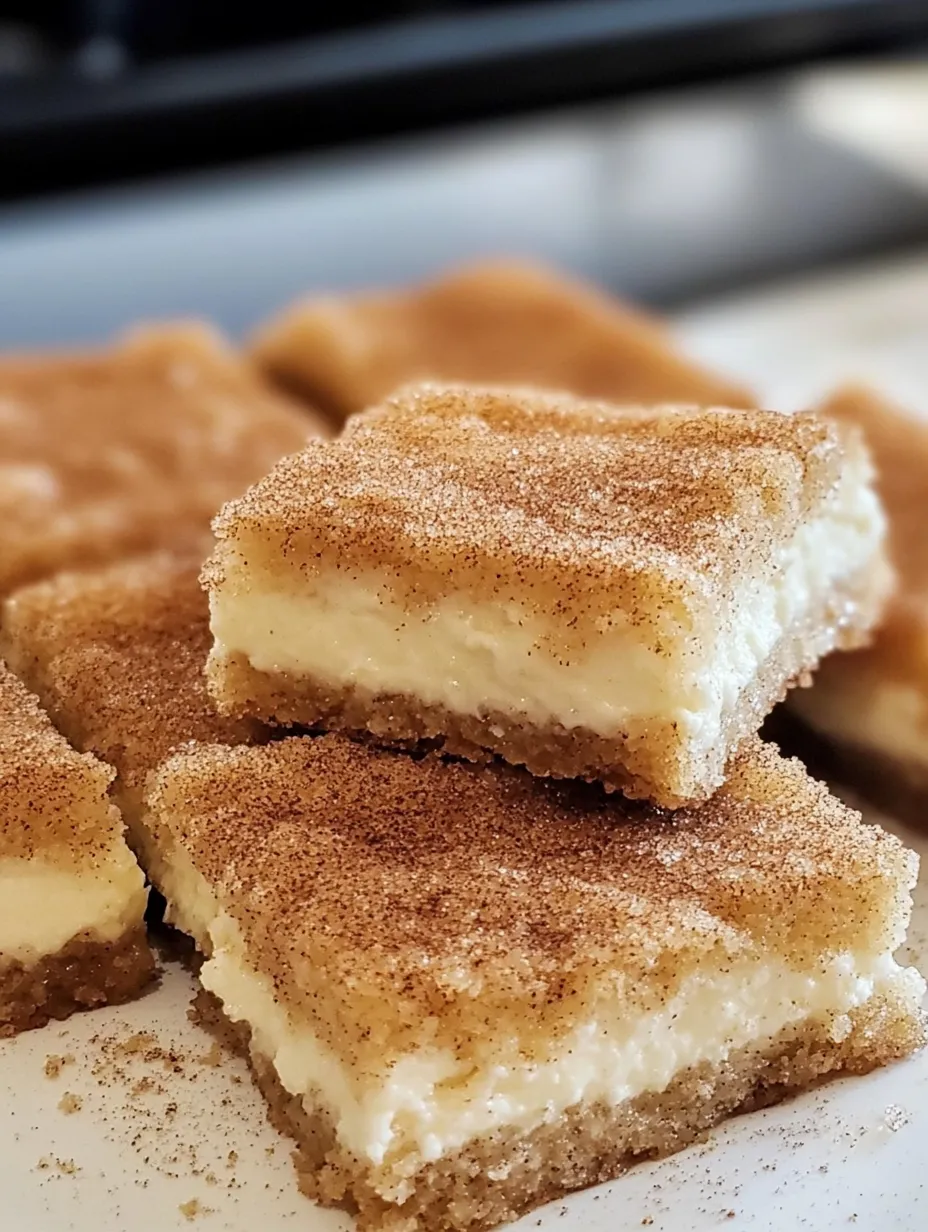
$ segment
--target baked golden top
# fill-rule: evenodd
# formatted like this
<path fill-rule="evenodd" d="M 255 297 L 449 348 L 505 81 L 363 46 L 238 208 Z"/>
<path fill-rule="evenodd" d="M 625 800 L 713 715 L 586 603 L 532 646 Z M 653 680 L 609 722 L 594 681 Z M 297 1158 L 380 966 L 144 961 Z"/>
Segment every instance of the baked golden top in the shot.
<path fill-rule="evenodd" d="M 255 575 L 299 568 L 309 578 L 322 568 L 386 573 L 413 600 L 462 590 L 497 601 L 515 600 L 579 629 L 583 622 L 622 608 L 637 624 L 658 624 L 674 605 L 729 600 L 733 585 L 753 572 L 770 573 L 778 553 L 805 520 L 820 514 L 846 467 L 855 463 L 866 477 L 859 436 L 813 415 L 668 406 L 622 408 L 533 392 L 453 386 L 418 386 L 401 391 L 381 408 L 353 418 L 337 441 L 316 443 L 284 460 L 245 494 L 225 506 L 213 525 L 220 544 L 206 575 L 209 585 L 221 584 L 226 546 L 244 558 Z"/>
<path fill-rule="evenodd" d="M 890 549 L 899 584 L 881 630 L 872 646 L 853 655 L 855 669 L 865 666 L 879 672 L 888 671 L 908 681 L 917 676 L 928 688 L 928 424 L 866 387 L 850 385 L 839 390 L 823 403 L 820 411 L 863 431 L 877 471 L 877 486 L 888 516 Z M 843 657 L 826 665 L 829 671 L 842 671 Z"/>
<path fill-rule="evenodd" d="M 118 344 L 96 352 L 0 357 L 0 516 L 5 530 L 0 543 L 0 594 L 63 568 L 83 567 L 152 548 L 200 541 L 220 504 L 243 490 L 284 454 L 298 449 L 321 429 L 318 421 L 266 388 L 239 358 L 205 327 L 176 325 L 139 331 Z"/>
<path fill-rule="evenodd" d="M 300 301 L 269 322 L 256 335 L 252 350 L 259 366 L 288 387 L 303 393 L 340 422 L 349 414 L 375 404 L 404 384 L 417 381 L 519 384 L 566 391 L 580 396 L 618 401 L 680 401 L 738 406 L 753 406 L 751 394 L 683 357 L 659 321 L 594 288 L 529 262 L 501 261 L 476 264 L 412 289 Z"/>
<path fill-rule="evenodd" d="M 366 1049 L 404 1032 L 485 1032 L 511 1014 L 529 1015 L 539 1028 L 595 1005 L 596 997 L 639 999 L 670 991 L 703 961 L 716 965 L 742 955 L 771 956 L 803 969 L 822 952 L 886 950 L 901 941 L 918 860 L 894 838 L 863 821 L 793 762 L 756 740 L 733 766 L 726 785 L 702 807 L 669 813 L 585 785 L 541 780 L 502 765 L 480 767 L 384 751 L 333 736 L 288 738 L 257 748 L 198 747 L 176 755 L 158 770 L 150 800 L 163 861 L 169 866 L 184 853 L 243 932 L 249 957 L 293 1011 L 306 1014 L 341 1047 Z"/>
<path fill-rule="evenodd" d="M 97 858 L 107 858 L 122 834 L 122 820 L 106 794 L 114 772 L 90 755 L 75 751 L 56 730 L 38 702 L 4 664 L 0 662 L 0 859 L 33 857 L 69 865 L 92 866 Z"/>
<path fill-rule="evenodd" d="M 210 643 L 207 600 L 198 583 L 199 559 L 161 553 L 115 564 L 95 572 L 64 574 L 15 592 L 4 603 L 0 637 L 8 663 L 37 694 L 57 726 L 77 748 L 95 753 L 118 770 L 123 803 L 138 808 L 146 774 L 178 746 L 192 740 L 236 743 L 258 737 L 259 724 L 220 718 L 207 695 L 203 670 Z"/>

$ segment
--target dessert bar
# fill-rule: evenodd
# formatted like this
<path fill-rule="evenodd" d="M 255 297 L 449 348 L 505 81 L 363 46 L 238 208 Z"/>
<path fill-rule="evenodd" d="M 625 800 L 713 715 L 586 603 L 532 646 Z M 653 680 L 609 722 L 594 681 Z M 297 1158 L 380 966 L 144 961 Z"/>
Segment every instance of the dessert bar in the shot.
<path fill-rule="evenodd" d="M 380 741 L 440 746 L 447 753 L 479 758 L 497 754 L 540 775 L 581 776 L 670 807 L 708 797 L 723 781 L 725 763 L 785 692 L 832 648 L 859 646 L 880 614 L 891 579 L 883 553 L 884 523 L 860 434 L 814 415 L 667 406 L 620 408 L 553 395 L 483 388 L 419 386 L 352 420 L 337 441 L 311 443 L 222 510 L 214 525 L 218 543 L 204 575 L 211 592 L 210 690 L 224 714 L 371 735 Z"/>
<path fill-rule="evenodd" d="M 585 784 L 540 781 L 507 766 L 480 767 L 376 749 L 335 736 L 306 736 L 250 747 L 198 746 L 175 755 L 157 772 L 149 802 L 155 841 L 152 877 L 168 899 L 169 918 L 193 937 L 204 958 L 200 981 L 249 1055 L 276 1122 L 297 1138 L 301 1185 L 312 1197 L 358 1211 L 360 1229 L 484 1229 L 577 1188 L 615 1177 L 635 1160 L 678 1150 L 732 1113 L 763 1106 L 835 1073 L 866 1072 L 922 1044 L 921 977 L 893 960 L 908 920 L 918 859 L 894 838 L 863 820 L 771 747 L 752 743 L 710 803 L 672 815 Z"/>

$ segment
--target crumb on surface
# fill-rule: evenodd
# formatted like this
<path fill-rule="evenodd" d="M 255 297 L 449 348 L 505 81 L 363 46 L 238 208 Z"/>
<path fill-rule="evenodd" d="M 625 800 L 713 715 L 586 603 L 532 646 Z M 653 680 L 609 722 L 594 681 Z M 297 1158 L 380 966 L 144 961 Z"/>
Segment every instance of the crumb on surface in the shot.
<path fill-rule="evenodd" d="M 71 1092 L 65 1092 L 58 1104 L 58 1109 L 66 1115 L 70 1115 L 80 1111 L 83 1103 L 82 1097 Z"/>
<path fill-rule="evenodd" d="M 179 1209 L 186 1219 L 191 1222 L 199 1216 L 211 1213 L 209 1208 L 200 1203 L 198 1199 L 194 1198 L 179 1205 Z"/>
<path fill-rule="evenodd" d="M 211 1045 L 208 1051 L 199 1058 L 201 1064 L 211 1067 L 217 1067 L 221 1065 L 223 1058 L 223 1051 L 221 1045 L 215 1040 Z"/>
<path fill-rule="evenodd" d="M 897 1104 L 890 1104 L 885 1109 L 883 1122 L 886 1128 L 895 1133 L 909 1123 L 910 1117 L 908 1112 Z"/>
<path fill-rule="evenodd" d="M 47 1055 L 44 1066 L 44 1073 L 47 1078 L 54 1079 L 58 1077 L 64 1067 L 74 1063 L 75 1057 L 69 1053 L 64 1055 L 50 1054 Z"/>

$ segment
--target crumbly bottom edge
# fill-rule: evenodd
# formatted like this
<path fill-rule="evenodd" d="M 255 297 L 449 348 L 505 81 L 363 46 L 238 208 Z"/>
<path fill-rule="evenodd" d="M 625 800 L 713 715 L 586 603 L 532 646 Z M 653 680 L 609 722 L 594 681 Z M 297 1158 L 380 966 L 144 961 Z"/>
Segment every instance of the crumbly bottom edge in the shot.
<path fill-rule="evenodd" d="M 857 577 L 829 596 L 825 609 L 805 628 L 785 636 L 729 718 L 714 764 L 702 768 L 695 787 L 680 791 L 679 744 L 674 723 L 643 723 L 642 730 L 604 738 L 588 728 L 528 724 L 519 716 L 496 711 L 481 715 L 459 714 L 409 695 L 379 695 L 351 686 L 330 686 L 311 677 L 258 671 L 243 653 L 211 654 L 207 667 L 208 685 L 220 711 L 229 716 L 257 718 L 267 723 L 338 732 L 404 749 L 434 749 L 475 762 L 490 761 L 495 755 L 540 777 L 578 778 L 601 783 L 605 788 L 671 808 L 705 800 L 723 782 L 727 758 L 756 733 L 766 715 L 792 685 L 806 680 L 821 656 L 834 648 L 849 650 L 864 643 L 878 603 L 870 577 Z M 858 613 L 858 622 L 837 627 L 837 614 L 850 606 Z M 830 631 L 824 643 L 822 629 Z"/>
<path fill-rule="evenodd" d="M 144 926 L 140 924 L 127 930 L 113 942 L 85 936 L 74 938 L 60 950 L 27 965 L 17 960 L 0 962 L 0 1037 L 6 1037 L 68 1017 L 74 1012 L 111 1004 L 119 1004 L 137 997 L 155 977 L 157 969 Z"/>
<path fill-rule="evenodd" d="M 780 706 L 770 717 L 761 734 L 778 745 L 786 755 L 798 757 L 815 777 L 834 784 L 843 784 L 878 809 L 920 829 L 928 831 L 928 765 L 910 758 L 896 757 L 862 742 L 833 739 L 814 729 L 803 718 Z"/>
<path fill-rule="evenodd" d="M 215 996 L 201 991 L 193 1013 L 200 1023 L 248 1058 L 256 1082 L 267 1102 L 269 1118 L 276 1128 L 296 1141 L 294 1161 L 303 1193 L 325 1205 L 342 1207 L 357 1215 L 359 1232 L 482 1232 L 576 1190 L 616 1178 L 637 1161 L 672 1154 L 704 1136 L 710 1128 L 732 1115 L 769 1106 L 832 1075 L 864 1073 L 910 1054 L 925 1043 L 925 1022 L 900 995 L 880 994 L 849 1015 L 849 1030 L 839 1042 L 828 1023 L 819 1019 L 788 1028 L 771 1041 L 738 1050 L 721 1064 L 695 1066 L 678 1075 L 666 1090 L 610 1106 L 598 1103 L 574 1106 L 554 1121 L 526 1132 L 505 1128 L 469 1143 L 454 1154 L 411 1171 L 400 1164 L 372 1167 L 339 1146 L 330 1116 L 322 1109 L 307 1111 L 302 1100 L 284 1090 L 270 1061 L 251 1046 L 248 1026 L 229 1022 Z"/>

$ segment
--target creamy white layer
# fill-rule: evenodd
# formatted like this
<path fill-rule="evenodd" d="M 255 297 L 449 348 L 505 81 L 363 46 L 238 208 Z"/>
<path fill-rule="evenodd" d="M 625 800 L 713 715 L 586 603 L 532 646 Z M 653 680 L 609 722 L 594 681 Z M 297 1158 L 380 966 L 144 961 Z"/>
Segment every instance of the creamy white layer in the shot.
<path fill-rule="evenodd" d="M 410 609 L 391 595 L 388 577 L 376 573 L 350 578 L 333 569 L 307 583 L 298 570 L 280 573 L 276 590 L 259 584 L 231 548 L 222 561 L 225 581 L 211 594 L 211 623 L 217 659 L 241 653 L 259 672 L 301 675 L 335 688 L 354 687 L 377 694 L 405 694 L 460 714 L 506 713 L 538 726 L 583 727 L 608 738 L 648 720 L 672 721 L 695 756 L 713 754 L 728 717 L 782 640 L 818 618 L 827 597 L 877 558 L 885 527 L 882 512 L 861 463 L 860 473 L 848 472 L 819 517 L 803 525 L 763 579 L 746 577 L 723 619 L 712 609 L 690 626 L 666 619 L 657 650 L 654 639 L 617 610 L 601 623 L 601 634 L 567 664 L 546 648 L 554 639 L 549 621 L 515 604 L 482 603 L 455 592 L 423 609 Z M 821 653 L 833 646 L 833 630 L 822 629 Z"/>
<path fill-rule="evenodd" d="M 115 941 L 128 929 L 140 924 L 145 906 L 144 878 L 138 865 L 126 846 L 121 842 L 109 852 L 101 854 L 92 867 L 69 867 L 40 860 L 9 857 L 0 859 L 0 962 L 13 959 L 27 964 L 57 952 L 79 934 L 106 942 Z"/>
<path fill-rule="evenodd" d="M 287 1011 L 270 982 L 249 960 L 237 923 L 220 908 L 205 882 L 179 852 L 158 878 L 167 895 L 171 917 L 212 953 L 199 974 L 203 985 L 218 997 L 230 1019 L 248 1023 L 256 1049 L 272 1062 L 284 1089 L 331 1113 L 341 1144 L 372 1165 L 397 1156 L 425 1162 L 456 1151 L 471 1139 L 505 1126 L 522 1132 L 551 1121 L 576 1104 L 599 1102 L 617 1104 L 645 1092 L 663 1090 L 679 1072 L 702 1062 L 719 1063 L 739 1047 L 766 1042 L 786 1027 L 810 1018 L 827 1020 L 837 1041 L 849 1031 L 848 1012 L 876 993 L 891 990 L 917 1006 L 926 986 L 916 971 L 899 967 L 890 954 L 843 954 L 824 958 L 812 969 L 800 972 L 762 954 L 693 971 L 658 1009 L 646 1013 L 621 1001 L 599 1005 L 597 1012 L 554 1043 L 546 1060 L 528 1063 L 520 1047 L 517 1020 L 508 1035 L 472 1040 L 465 1051 L 434 1047 L 412 1052 L 375 1074 L 356 1072 L 317 1036 L 309 1022 Z"/>
<path fill-rule="evenodd" d="M 849 655 L 842 663 L 829 663 L 827 675 L 819 679 L 808 689 L 794 690 L 790 699 L 791 707 L 814 729 L 834 740 L 868 747 L 894 758 L 928 766 L 928 696 L 917 686 L 877 676 L 873 671 L 859 671 Z"/>

